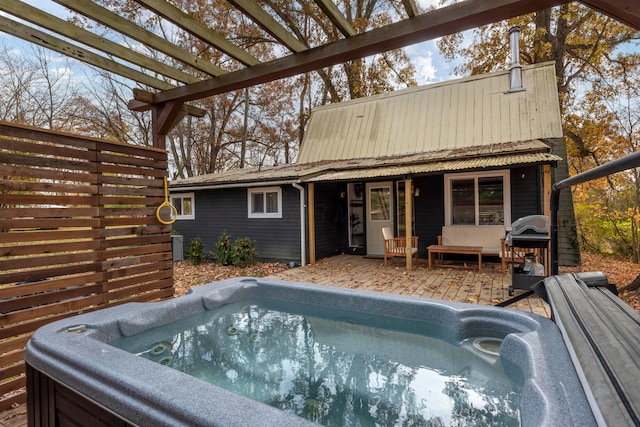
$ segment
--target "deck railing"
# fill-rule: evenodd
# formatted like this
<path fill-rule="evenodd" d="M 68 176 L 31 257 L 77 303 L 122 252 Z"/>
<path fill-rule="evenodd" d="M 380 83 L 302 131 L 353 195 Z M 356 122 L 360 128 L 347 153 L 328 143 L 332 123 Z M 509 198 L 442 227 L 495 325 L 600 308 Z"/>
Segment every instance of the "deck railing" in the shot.
<path fill-rule="evenodd" d="M 155 215 L 155 208 L 164 201 L 163 179 L 167 174 L 167 151 L 83 137 L 0 122 L 0 412 L 25 401 L 24 348 L 32 332 L 43 325 L 61 318 L 132 301 L 149 301 L 173 297 L 173 274 L 171 244 L 171 226 L 160 224 Z"/>

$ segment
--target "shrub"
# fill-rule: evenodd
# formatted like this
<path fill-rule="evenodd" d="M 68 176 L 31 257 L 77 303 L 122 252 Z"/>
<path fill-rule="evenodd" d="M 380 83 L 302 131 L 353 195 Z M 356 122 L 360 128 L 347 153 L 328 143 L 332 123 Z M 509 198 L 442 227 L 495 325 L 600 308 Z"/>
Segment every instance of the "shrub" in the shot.
<path fill-rule="evenodd" d="M 224 230 L 218 239 L 216 246 L 216 252 L 214 255 L 214 261 L 219 264 L 224 265 L 228 265 L 232 264 L 234 257 L 234 248 L 232 245 L 230 235 Z"/>
<path fill-rule="evenodd" d="M 192 265 L 198 265 L 202 263 L 206 258 L 204 251 L 204 245 L 201 239 L 199 238 L 192 239 L 189 246 L 189 258 Z"/>
<path fill-rule="evenodd" d="M 257 258 L 257 252 L 255 248 L 255 242 L 247 237 L 239 238 L 235 241 L 234 245 L 233 264 L 240 267 L 245 267 L 254 264 Z"/>

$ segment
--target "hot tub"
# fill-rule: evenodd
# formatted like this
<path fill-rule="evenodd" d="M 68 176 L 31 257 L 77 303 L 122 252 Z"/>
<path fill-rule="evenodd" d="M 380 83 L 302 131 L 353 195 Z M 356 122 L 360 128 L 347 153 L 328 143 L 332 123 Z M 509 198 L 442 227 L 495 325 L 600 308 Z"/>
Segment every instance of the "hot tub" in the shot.
<path fill-rule="evenodd" d="M 257 279 L 232 279 L 197 287 L 184 297 L 155 303 L 131 303 L 55 322 L 36 331 L 27 346 L 28 413 L 31 425 L 53 425 L 56 419 L 71 420 L 81 425 L 96 425 L 98 419 L 103 425 L 180 426 L 241 426 L 254 425 L 287 426 L 319 425 L 312 421 L 322 421 L 315 397 L 299 404 L 309 416 L 303 417 L 257 401 L 175 369 L 180 364 L 173 360 L 188 345 L 180 339 L 168 344 L 166 336 L 182 336 L 187 321 L 202 318 L 209 328 L 224 325 L 225 329 L 205 336 L 227 337 L 236 344 L 241 328 L 223 323 L 232 307 L 262 301 L 279 309 L 285 307 L 313 312 L 298 339 L 313 341 L 337 354 L 334 365 L 341 366 L 367 353 L 376 353 L 375 357 L 362 359 L 366 365 L 381 364 L 380 355 L 414 375 L 422 364 L 433 363 L 430 371 L 452 375 L 456 385 L 460 375 L 479 378 L 481 385 L 473 388 L 485 388 L 483 381 L 495 381 L 491 369 L 498 369 L 518 390 L 515 425 L 534 426 L 588 426 L 596 424 L 589 403 L 559 331 L 554 323 L 537 315 L 514 310 L 307 284 Z M 365 410 L 378 416 L 383 407 L 385 418 L 375 423 L 390 425 L 410 422 L 412 415 L 426 422 L 425 415 L 408 414 L 405 407 L 388 408 L 389 402 L 380 400 L 381 391 L 359 400 L 369 405 Z M 369 367 L 366 380 L 382 389 L 388 381 Z M 420 406 L 436 405 L 437 398 L 421 397 Z M 284 393 L 291 396 L 288 406 L 295 406 L 296 393 L 306 394 L 305 390 Z M 345 386 L 327 387 L 325 393 L 342 393 Z M 259 340 L 260 334 L 246 334 L 246 342 Z M 335 324 L 335 318 L 324 318 L 322 313 L 333 313 L 342 323 Z M 227 374 L 239 370 L 228 368 L 230 362 L 222 357 Z M 215 343 L 216 349 L 233 348 L 229 345 Z M 449 390 L 449 395 L 467 392 L 460 390 Z M 352 335 L 354 327 L 361 329 L 359 336 Z M 354 405 L 352 395 L 348 400 L 351 409 Z M 265 363 L 275 362 L 272 354 Z M 302 330 L 294 324 L 287 329 Z M 261 373 L 251 373 L 262 381 Z"/>

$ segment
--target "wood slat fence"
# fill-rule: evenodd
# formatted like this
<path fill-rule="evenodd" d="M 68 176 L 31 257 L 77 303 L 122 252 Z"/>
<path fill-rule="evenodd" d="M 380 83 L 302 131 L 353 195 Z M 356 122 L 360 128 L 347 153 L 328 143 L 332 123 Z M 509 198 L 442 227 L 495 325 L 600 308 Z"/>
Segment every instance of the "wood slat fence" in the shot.
<path fill-rule="evenodd" d="M 127 302 L 165 299 L 173 296 L 173 274 L 170 225 L 162 225 L 155 216 L 155 210 L 164 200 L 163 180 L 167 173 L 167 151 L 77 136 L 0 122 L 0 412 L 26 400 L 23 356 L 25 346 L 33 331 L 46 324 L 62 318 Z"/>

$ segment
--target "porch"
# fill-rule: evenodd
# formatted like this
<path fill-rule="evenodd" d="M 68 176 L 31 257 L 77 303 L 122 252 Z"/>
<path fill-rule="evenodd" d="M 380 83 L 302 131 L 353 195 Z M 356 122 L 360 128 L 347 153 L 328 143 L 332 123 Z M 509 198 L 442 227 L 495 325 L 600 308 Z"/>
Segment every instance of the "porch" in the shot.
<path fill-rule="evenodd" d="M 427 259 L 419 259 L 418 264 L 413 270 L 407 271 L 404 262 L 397 260 L 388 262 L 388 266 L 384 267 L 382 258 L 376 258 L 348 255 L 339 255 L 318 260 L 315 264 L 283 271 L 270 277 L 285 280 L 338 286 L 354 289 L 394 293 L 429 298 L 486 305 L 495 305 L 509 298 L 508 288 L 511 284 L 511 275 L 501 273 L 501 263 L 483 262 L 482 271 L 478 272 L 477 263 L 469 262 L 466 269 L 459 263 L 451 267 L 438 267 L 427 269 Z M 536 296 L 530 296 L 508 307 L 531 312 L 550 318 L 550 306 Z"/>

